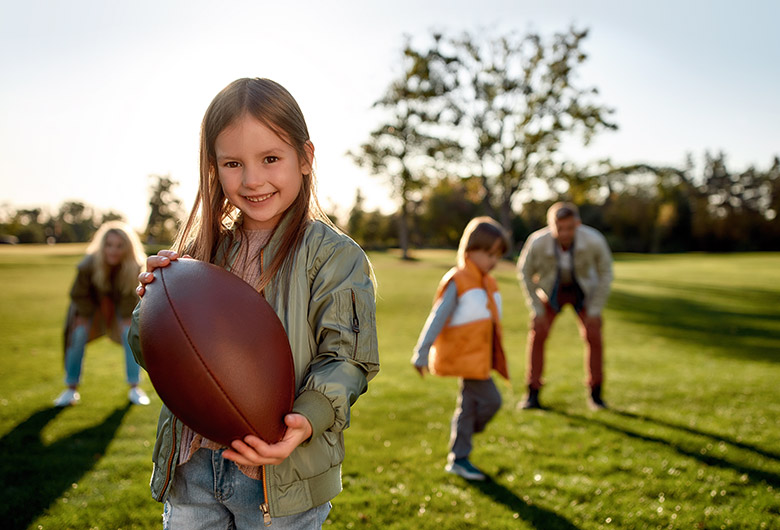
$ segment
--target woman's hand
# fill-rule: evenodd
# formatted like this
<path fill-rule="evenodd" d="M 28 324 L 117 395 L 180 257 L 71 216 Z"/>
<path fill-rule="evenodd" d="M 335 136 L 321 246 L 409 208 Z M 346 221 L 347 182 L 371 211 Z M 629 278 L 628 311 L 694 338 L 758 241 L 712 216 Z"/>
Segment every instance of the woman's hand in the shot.
<path fill-rule="evenodd" d="M 282 440 L 274 444 L 269 444 L 254 435 L 248 435 L 243 440 L 235 440 L 231 443 L 232 448 L 225 451 L 223 457 L 239 464 L 254 466 L 267 465 L 278 465 L 288 457 L 296 447 L 312 436 L 312 427 L 306 416 L 294 413 L 285 415 L 286 432 Z"/>
<path fill-rule="evenodd" d="M 170 250 L 160 250 L 157 255 L 149 256 L 146 261 L 147 270 L 139 275 L 138 279 L 141 284 L 135 289 L 139 297 L 143 296 L 145 292 L 145 285 L 150 283 L 154 280 L 153 271 L 156 269 L 166 267 L 173 261 L 177 260 L 179 256 L 177 252 Z M 191 257 L 185 254 L 184 258 L 189 258 Z"/>

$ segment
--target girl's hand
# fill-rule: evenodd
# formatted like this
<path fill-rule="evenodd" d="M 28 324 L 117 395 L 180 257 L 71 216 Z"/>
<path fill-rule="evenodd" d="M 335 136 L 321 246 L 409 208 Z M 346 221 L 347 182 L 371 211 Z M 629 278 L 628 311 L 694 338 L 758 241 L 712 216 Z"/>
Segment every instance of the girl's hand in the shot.
<path fill-rule="evenodd" d="M 269 444 L 254 435 L 248 435 L 243 440 L 235 440 L 231 443 L 232 449 L 225 450 L 223 457 L 239 464 L 255 466 L 264 465 L 278 465 L 288 457 L 296 447 L 312 436 L 312 427 L 307 418 L 301 414 L 292 413 L 285 416 L 286 432 L 282 440 L 274 444 Z"/>
<path fill-rule="evenodd" d="M 158 268 L 162 268 L 168 266 L 172 260 L 173 261 L 179 258 L 178 253 L 171 250 L 160 250 L 157 255 L 149 256 L 146 261 L 147 271 L 140 274 L 138 278 L 141 284 L 135 289 L 139 297 L 143 296 L 145 292 L 145 285 L 150 283 L 154 280 L 153 271 Z M 185 255 L 184 258 L 189 258 L 190 256 Z"/>

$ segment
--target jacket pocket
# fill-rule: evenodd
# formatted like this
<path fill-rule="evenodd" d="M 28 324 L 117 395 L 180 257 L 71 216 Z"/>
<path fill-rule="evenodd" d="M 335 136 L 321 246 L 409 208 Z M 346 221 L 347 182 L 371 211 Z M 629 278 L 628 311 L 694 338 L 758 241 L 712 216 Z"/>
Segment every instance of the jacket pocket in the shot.
<path fill-rule="evenodd" d="M 334 293 L 337 311 L 336 319 L 338 324 L 340 348 L 339 355 L 349 357 L 357 362 L 369 364 L 378 364 L 378 358 L 375 315 L 375 305 L 373 293 L 355 287 L 348 289 L 344 289 Z"/>

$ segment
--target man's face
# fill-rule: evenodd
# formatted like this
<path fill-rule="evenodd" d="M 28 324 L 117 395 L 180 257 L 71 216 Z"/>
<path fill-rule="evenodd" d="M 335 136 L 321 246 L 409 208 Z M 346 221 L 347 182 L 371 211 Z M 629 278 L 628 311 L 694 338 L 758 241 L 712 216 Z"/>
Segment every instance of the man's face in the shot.
<path fill-rule="evenodd" d="M 561 219 L 556 219 L 554 224 L 551 228 L 552 234 L 558 242 L 563 248 L 567 248 L 571 246 L 574 240 L 576 229 L 580 224 L 580 220 L 572 216 Z"/>

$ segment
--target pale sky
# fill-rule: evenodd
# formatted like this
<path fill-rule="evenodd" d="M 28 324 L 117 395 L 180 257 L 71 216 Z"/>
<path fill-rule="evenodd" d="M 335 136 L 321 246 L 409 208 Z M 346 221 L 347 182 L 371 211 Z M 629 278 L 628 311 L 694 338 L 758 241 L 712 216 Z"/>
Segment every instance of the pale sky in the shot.
<path fill-rule="evenodd" d="M 575 0 L 565 1 L 488 0 L 298 1 L 293 2 L 176 0 L 107 1 L 103 0 L 0 0 L 0 202 L 16 207 L 42 206 L 53 209 L 66 200 L 81 200 L 102 210 L 119 210 L 136 228 L 143 228 L 148 214 L 148 174 L 168 174 L 180 183 L 177 192 L 189 210 L 197 187 L 199 125 L 206 107 L 219 90 L 237 77 L 267 77 L 282 83 L 298 101 L 307 120 L 316 151 L 320 200 L 329 209 L 349 210 L 360 186 L 370 208 L 393 209 L 384 181 L 355 166 L 344 154 L 362 143 L 380 118 L 370 107 L 398 72 L 405 34 L 423 37 L 433 29 L 449 32 L 489 30 L 493 34 L 534 30 L 546 36 L 574 25 L 591 29 L 583 47 L 590 57 L 581 71 L 581 83 L 599 87 L 602 102 L 617 109 L 613 117 L 621 130 L 602 134 L 589 148 L 572 153 L 581 162 L 609 157 L 618 162 L 646 162 L 681 165 L 690 151 L 699 161 L 706 150 L 725 152 L 733 169 L 766 168 L 780 151 L 780 31 L 780 2 Z"/>

